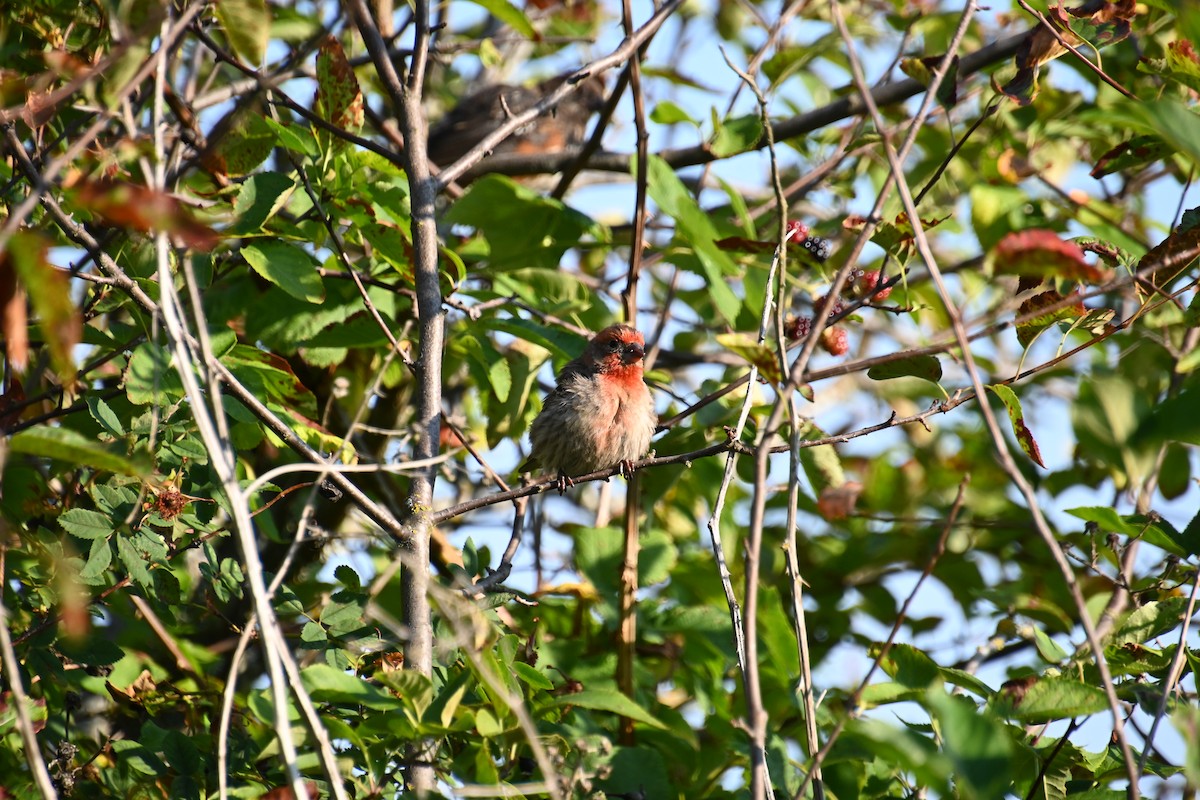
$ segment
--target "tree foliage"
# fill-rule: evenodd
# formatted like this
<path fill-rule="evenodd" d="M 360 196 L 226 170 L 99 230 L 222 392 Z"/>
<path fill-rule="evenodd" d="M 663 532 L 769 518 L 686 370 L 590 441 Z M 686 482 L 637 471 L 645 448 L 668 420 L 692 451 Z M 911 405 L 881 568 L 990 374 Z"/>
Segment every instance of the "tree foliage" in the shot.
<path fill-rule="evenodd" d="M 1077 6 L 990 8 L 930 3 L 662 3 L 653 7 L 547 0 L 428 3 L 79 3 L 45 0 L 0 6 L 0 330 L 4 343 L 0 569 L 0 795 L 101 797 L 494 796 L 604 797 L 1107 797 L 1195 793 L 1200 774 L 1191 629 L 1200 546 L 1197 217 L 1188 193 L 1200 155 L 1198 19 L 1185 5 L 1084 0 Z M 555 495 L 555 476 L 516 477 L 526 433 L 553 375 L 595 331 L 621 318 L 643 329 L 662 432 L 629 481 L 606 469 Z M 472 91 L 504 80 L 546 92 L 494 115 L 495 133 L 456 162 L 432 169 L 425 156 L 428 127 Z M 504 146 L 565 118 L 595 75 L 613 98 L 566 149 Z"/>

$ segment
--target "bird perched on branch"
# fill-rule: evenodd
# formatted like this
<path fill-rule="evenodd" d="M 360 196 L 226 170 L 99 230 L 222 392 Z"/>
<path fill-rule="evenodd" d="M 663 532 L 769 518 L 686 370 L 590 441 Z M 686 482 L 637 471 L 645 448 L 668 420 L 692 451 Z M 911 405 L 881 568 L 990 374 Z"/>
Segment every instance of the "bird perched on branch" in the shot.
<path fill-rule="evenodd" d="M 561 85 L 570 75 L 564 74 L 544 81 L 532 87 L 501 85 L 488 86 L 461 99 L 455 107 L 431 129 L 428 139 L 429 159 L 442 168 L 454 162 L 511 118 L 530 109 Z M 582 145 L 585 139 L 589 118 L 604 106 L 604 83 L 599 77 L 593 76 L 582 81 L 577 90 L 563 99 L 554 109 L 522 126 L 492 149 L 491 153 L 514 153 L 527 154 L 554 153 Z"/>
<path fill-rule="evenodd" d="M 582 355 L 565 365 L 557 376 L 556 387 L 546 398 L 542 409 L 530 428 L 531 455 L 520 468 L 521 473 L 541 468 L 558 474 L 560 491 L 571 485 L 571 477 L 617 466 L 628 472 L 633 461 L 646 454 L 657 423 L 652 398 L 643 378 L 644 336 L 632 326 L 617 323 L 602 330 L 590 340 Z"/>

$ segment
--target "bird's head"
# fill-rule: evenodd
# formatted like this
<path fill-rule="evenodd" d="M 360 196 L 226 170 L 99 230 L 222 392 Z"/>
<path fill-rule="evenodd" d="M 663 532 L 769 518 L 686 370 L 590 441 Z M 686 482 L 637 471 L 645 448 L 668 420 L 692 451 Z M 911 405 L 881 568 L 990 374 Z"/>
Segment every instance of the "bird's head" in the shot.
<path fill-rule="evenodd" d="M 643 335 L 633 327 L 622 324 L 616 324 L 608 327 L 596 334 L 589 343 L 585 351 L 583 360 L 590 366 L 603 373 L 628 373 L 640 380 L 645 352 Z"/>

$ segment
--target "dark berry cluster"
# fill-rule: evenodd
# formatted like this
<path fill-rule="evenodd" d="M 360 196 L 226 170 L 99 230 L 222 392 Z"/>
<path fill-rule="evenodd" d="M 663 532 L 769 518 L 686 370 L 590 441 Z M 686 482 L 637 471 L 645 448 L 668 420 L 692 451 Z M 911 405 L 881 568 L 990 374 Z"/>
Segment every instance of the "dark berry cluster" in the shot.
<path fill-rule="evenodd" d="M 831 253 L 831 245 L 829 240 L 823 238 L 808 236 L 802 242 L 802 246 L 819 261 L 823 262 L 828 259 Z"/>
<path fill-rule="evenodd" d="M 833 356 L 843 356 L 849 351 L 849 339 L 847 330 L 843 326 L 833 325 L 822 330 L 818 345 Z M 785 325 L 785 335 L 792 340 L 802 340 L 809 336 L 812 329 L 812 317 L 804 316 L 789 319 Z"/>

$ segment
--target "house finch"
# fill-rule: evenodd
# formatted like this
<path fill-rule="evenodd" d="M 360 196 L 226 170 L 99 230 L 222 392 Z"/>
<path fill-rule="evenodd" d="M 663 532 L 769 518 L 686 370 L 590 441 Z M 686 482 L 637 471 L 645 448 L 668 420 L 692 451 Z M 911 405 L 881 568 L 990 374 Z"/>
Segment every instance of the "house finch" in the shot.
<path fill-rule="evenodd" d="M 571 484 L 569 477 L 619 465 L 624 469 L 647 452 L 657 421 L 650 392 L 643 379 L 644 340 L 641 333 L 628 325 L 618 324 L 607 327 L 592 338 L 581 356 L 565 365 L 557 377 L 556 387 L 546 398 L 542 409 L 530 428 L 531 454 L 519 470 L 523 472 L 539 467 L 559 474 L 560 490 Z"/>
<path fill-rule="evenodd" d="M 569 75 L 565 74 L 544 81 L 533 87 L 498 85 L 488 86 L 465 97 L 431 129 L 428 139 L 429 159 L 442 168 L 454 162 L 512 117 L 529 109 L 562 84 Z M 604 105 L 604 83 L 599 77 L 590 77 L 582 82 L 576 91 L 563 99 L 555 109 L 523 126 L 493 148 L 493 153 L 551 153 L 581 145 L 586 134 L 588 119 Z"/>

